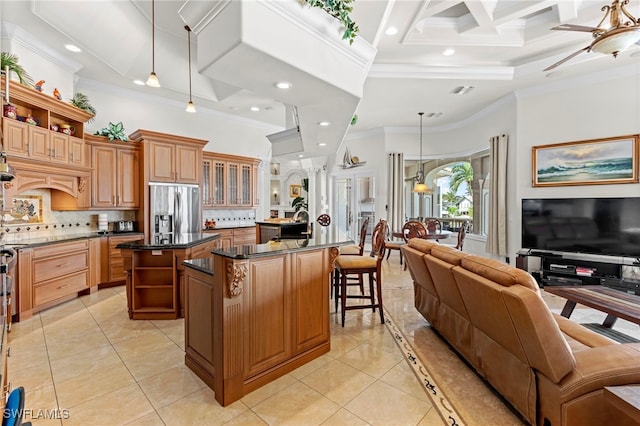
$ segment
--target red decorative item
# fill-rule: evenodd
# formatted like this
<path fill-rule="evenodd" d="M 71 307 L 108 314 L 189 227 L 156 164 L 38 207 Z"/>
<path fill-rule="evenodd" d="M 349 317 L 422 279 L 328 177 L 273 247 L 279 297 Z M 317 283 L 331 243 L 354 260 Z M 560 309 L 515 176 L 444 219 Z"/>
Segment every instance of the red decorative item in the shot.
<path fill-rule="evenodd" d="M 53 92 L 53 96 L 58 99 L 61 100 L 62 100 L 62 96 L 58 90 L 57 88 L 54 88 Z"/>
<path fill-rule="evenodd" d="M 5 104 L 3 110 L 3 112 L 4 116 L 13 119 L 17 119 L 17 110 L 16 106 L 9 104 Z"/>

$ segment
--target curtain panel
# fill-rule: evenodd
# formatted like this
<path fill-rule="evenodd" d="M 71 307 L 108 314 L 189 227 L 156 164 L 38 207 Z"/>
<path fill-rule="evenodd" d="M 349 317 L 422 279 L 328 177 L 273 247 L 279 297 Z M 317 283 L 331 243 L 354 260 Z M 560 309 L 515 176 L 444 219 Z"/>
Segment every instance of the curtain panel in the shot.
<path fill-rule="evenodd" d="M 508 136 L 504 134 L 490 138 L 491 165 L 490 174 L 489 197 L 489 218 L 486 245 L 486 252 L 500 256 L 507 257 L 507 162 Z"/>
<path fill-rule="evenodd" d="M 391 231 L 397 231 L 401 230 L 404 224 L 405 214 L 404 191 L 404 157 L 403 153 L 388 153 L 388 180 L 387 184 L 388 192 L 388 216 L 387 218 L 389 227 Z"/>

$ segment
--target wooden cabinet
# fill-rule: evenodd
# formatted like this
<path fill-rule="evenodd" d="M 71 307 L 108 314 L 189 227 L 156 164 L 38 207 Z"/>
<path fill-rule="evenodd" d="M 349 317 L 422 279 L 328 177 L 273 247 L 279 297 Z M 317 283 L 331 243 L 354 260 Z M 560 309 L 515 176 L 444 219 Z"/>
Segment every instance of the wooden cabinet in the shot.
<path fill-rule="evenodd" d="M 178 289 L 176 271 L 176 260 L 173 250 L 134 250 L 131 254 L 131 267 L 128 285 L 129 299 L 129 318 L 134 319 L 176 319 L 179 315 Z"/>
<path fill-rule="evenodd" d="M 220 235 L 220 238 L 214 241 L 214 248 L 219 249 L 221 248 L 226 249 L 237 245 L 256 244 L 256 227 L 247 227 L 245 228 L 236 228 L 220 229 L 206 230 L 205 233 L 216 233 Z"/>
<path fill-rule="evenodd" d="M 26 86 L 10 81 L 10 103 L 16 107 L 19 116 L 32 116 L 38 124 L 32 125 L 3 116 L 4 143 L 7 154 L 11 156 L 16 156 L 38 161 L 42 161 L 79 167 L 89 167 L 85 151 L 78 146 L 84 134 L 84 123 L 90 119 L 92 115 L 66 102 L 62 102 Z M 68 124 L 74 129 L 76 137 L 49 129 L 52 125 Z M 4 76 L 0 84 L 4 87 Z"/>
<path fill-rule="evenodd" d="M 126 280 L 126 276 L 124 258 L 121 250 L 115 247 L 121 243 L 139 240 L 144 238 L 144 234 L 126 234 L 128 235 L 123 235 L 104 237 L 102 242 L 101 263 L 102 268 L 101 273 L 101 283 L 121 283 Z"/>
<path fill-rule="evenodd" d="M 204 152 L 202 165 L 203 175 L 203 207 L 231 207 L 250 208 L 258 205 L 257 188 L 257 173 L 259 160 L 253 158 L 227 155 L 209 152 Z"/>
<path fill-rule="evenodd" d="M 93 169 L 93 185 L 91 206 L 95 208 L 124 209 L 134 209 L 139 207 L 140 203 L 139 154 L 139 144 L 120 143 L 107 141 L 104 137 L 87 136 L 87 139 L 91 146 Z"/>
<path fill-rule="evenodd" d="M 31 248 L 23 248 L 18 250 L 17 270 L 18 280 L 18 307 L 20 319 L 24 319 L 39 311 L 75 297 L 80 292 L 89 289 L 92 285 L 96 285 L 94 268 L 100 265 L 90 261 L 96 258 L 95 243 L 87 239 L 53 244 Z"/>
<path fill-rule="evenodd" d="M 131 135 L 131 139 L 142 143 L 144 175 L 147 182 L 169 182 L 195 184 L 200 184 L 201 179 L 202 149 L 208 141 L 143 130 L 138 130 Z"/>

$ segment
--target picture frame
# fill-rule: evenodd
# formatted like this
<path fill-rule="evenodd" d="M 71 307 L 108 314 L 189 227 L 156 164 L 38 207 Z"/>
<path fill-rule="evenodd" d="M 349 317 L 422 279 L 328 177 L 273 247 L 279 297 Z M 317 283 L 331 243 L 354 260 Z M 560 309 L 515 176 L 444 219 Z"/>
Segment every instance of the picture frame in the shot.
<path fill-rule="evenodd" d="M 5 224 L 38 223 L 43 223 L 42 211 L 43 205 L 42 196 L 38 195 L 21 195 L 12 198 L 11 208 L 4 212 L 4 218 Z"/>
<path fill-rule="evenodd" d="M 636 183 L 639 181 L 638 171 L 640 135 L 623 136 L 579 141 L 537 146 L 532 147 L 532 187 L 613 184 Z"/>
<path fill-rule="evenodd" d="M 294 184 L 289 186 L 290 192 L 290 197 L 294 198 L 300 196 L 301 194 L 301 185 L 298 185 Z"/>

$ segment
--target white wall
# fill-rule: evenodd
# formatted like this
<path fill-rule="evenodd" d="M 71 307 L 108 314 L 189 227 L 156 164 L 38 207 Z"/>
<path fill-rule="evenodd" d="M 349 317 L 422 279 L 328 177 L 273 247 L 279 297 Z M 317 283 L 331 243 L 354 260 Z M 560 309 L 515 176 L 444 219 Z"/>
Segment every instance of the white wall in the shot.
<path fill-rule="evenodd" d="M 510 207 L 516 208 L 518 213 L 516 221 L 510 221 L 509 230 L 509 247 L 511 253 L 515 253 L 521 246 L 521 218 L 519 213 L 522 198 L 567 198 L 590 197 L 619 197 L 640 196 L 640 184 L 594 185 L 550 187 L 532 187 L 532 167 L 531 150 L 533 146 L 636 134 L 640 133 L 640 60 L 638 65 L 616 70 L 616 72 L 601 73 L 578 81 L 554 83 L 535 91 L 529 90 L 519 94 L 517 124 L 517 163 L 515 184 L 516 188 L 515 203 L 510 203 Z"/>

